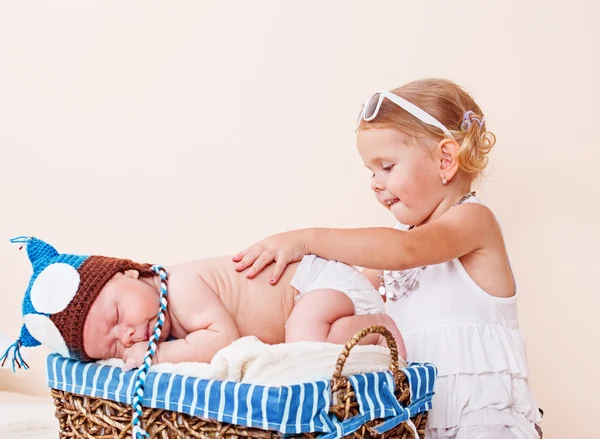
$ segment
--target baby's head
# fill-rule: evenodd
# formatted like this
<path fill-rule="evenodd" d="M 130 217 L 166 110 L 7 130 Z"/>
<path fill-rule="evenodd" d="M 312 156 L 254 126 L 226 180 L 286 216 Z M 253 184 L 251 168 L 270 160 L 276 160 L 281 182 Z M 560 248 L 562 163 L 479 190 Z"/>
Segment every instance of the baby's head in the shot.
<path fill-rule="evenodd" d="M 148 342 L 153 332 L 157 322 L 160 305 L 160 289 L 157 276 L 148 276 L 135 269 L 130 269 L 123 272 L 116 273 L 104 286 L 90 308 L 83 329 L 83 340 L 84 350 L 87 356 L 94 359 L 123 358 L 124 350 L 138 342 Z M 170 321 L 166 314 L 162 327 L 159 342 L 165 340 L 170 331 Z"/>
<path fill-rule="evenodd" d="M 12 240 L 26 244 L 27 253 L 33 268 L 33 272 L 23 300 L 22 310 L 24 322 L 19 339 L 4 355 L 9 357 L 12 350 L 17 365 L 20 359 L 19 348 L 43 345 L 64 356 L 86 361 L 96 358 L 107 358 L 99 355 L 111 352 L 98 350 L 107 339 L 97 340 L 102 331 L 113 330 L 114 309 L 118 309 L 122 316 L 126 316 L 125 325 L 139 322 L 132 316 L 145 317 L 149 313 L 147 309 L 153 304 L 153 316 L 155 322 L 159 306 L 159 296 L 152 279 L 153 273 L 151 265 L 137 263 L 130 260 L 100 256 L 84 256 L 58 253 L 53 247 L 41 240 L 32 237 Z M 133 342 L 141 337 L 141 323 L 130 336 Z M 143 299 L 133 303 L 134 296 Z"/>
<path fill-rule="evenodd" d="M 409 83 L 390 92 L 378 92 L 366 101 L 362 108 L 357 127 L 358 131 L 357 142 L 359 152 L 365 164 L 373 173 L 372 187 L 381 203 L 393 212 L 398 220 L 406 224 L 419 224 L 428 218 L 444 199 L 460 197 L 470 190 L 471 184 L 485 169 L 488 161 L 487 155 L 495 144 L 495 136 L 487 130 L 482 110 L 466 91 L 451 81 L 440 79 L 426 79 Z"/>

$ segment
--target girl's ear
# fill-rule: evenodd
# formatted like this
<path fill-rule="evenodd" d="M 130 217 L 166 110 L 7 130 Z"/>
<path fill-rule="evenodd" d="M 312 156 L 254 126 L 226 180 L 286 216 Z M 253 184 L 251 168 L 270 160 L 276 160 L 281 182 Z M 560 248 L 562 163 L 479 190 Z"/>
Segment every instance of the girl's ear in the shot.
<path fill-rule="evenodd" d="M 131 278 L 138 279 L 139 277 L 139 271 L 137 270 L 131 269 L 125 271 L 124 274 L 126 276 L 133 277 Z"/>
<path fill-rule="evenodd" d="M 437 144 L 437 149 L 439 160 L 439 172 L 441 181 L 445 184 L 450 181 L 455 176 L 459 169 L 457 157 L 460 147 L 456 141 L 451 139 L 444 139 Z"/>

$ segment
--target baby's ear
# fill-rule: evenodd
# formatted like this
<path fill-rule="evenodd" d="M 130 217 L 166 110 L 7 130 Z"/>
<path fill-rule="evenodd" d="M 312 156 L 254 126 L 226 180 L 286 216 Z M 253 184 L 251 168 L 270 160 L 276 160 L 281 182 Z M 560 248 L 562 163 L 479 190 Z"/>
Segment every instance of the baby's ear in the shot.
<path fill-rule="evenodd" d="M 124 275 L 131 277 L 135 279 L 138 279 L 140 274 L 138 270 L 130 269 L 131 270 L 126 270 L 124 273 Z"/>

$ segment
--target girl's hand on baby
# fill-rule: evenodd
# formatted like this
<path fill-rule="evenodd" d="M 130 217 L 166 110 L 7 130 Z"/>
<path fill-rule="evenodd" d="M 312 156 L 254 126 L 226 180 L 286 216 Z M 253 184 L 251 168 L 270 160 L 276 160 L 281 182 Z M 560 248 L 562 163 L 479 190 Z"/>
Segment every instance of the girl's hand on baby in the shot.
<path fill-rule="evenodd" d="M 123 370 L 125 372 L 137 368 L 142 365 L 144 358 L 148 348 L 148 342 L 145 341 L 143 342 L 134 343 L 131 347 L 124 349 L 123 359 L 125 363 Z"/>
<path fill-rule="evenodd" d="M 306 255 L 311 254 L 308 245 L 310 234 L 310 229 L 296 230 L 273 235 L 253 245 L 234 256 L 233 261 L 238 263 L 236 267 L 236 271 L 242 271 L 251 266 L 247 273 L 247 278 L 253 278 L 267 266 L 274 261 L 276 262 L 270 281 L 273 285 L 277 283 L 288 264 L 299 261 Z"/>

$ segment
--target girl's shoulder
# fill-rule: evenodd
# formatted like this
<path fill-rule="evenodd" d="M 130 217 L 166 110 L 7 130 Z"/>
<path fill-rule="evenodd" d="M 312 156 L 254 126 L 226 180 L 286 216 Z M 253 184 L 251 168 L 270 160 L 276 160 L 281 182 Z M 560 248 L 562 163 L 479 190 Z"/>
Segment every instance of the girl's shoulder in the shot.
<path fill-rule="evenodd" d="M 452 207 L 441 216 L 438 220 L 459 220 L 461 219 L 466 222 L 481 221 L 488 225 L 497 224 L 497 219 L 490 207 L 483 203 L 480 199 L 475 196 L 471 196 L 459 204 Z"/>
<path fill-rule="evenodd" d="M 498 222 L 492 210 L 478 198 L 475 196 L 471 196 L 460 204 L 452 207 L 434 222 L 444 222 L 455 223 L 466 228 L 470 228 L 470 223 L 478 223 L 487 227 L 491 226 L 498 228 Z M 397 230 L 408 231 L 413 227 L 402 223 L 398 222 L 392 227 Z"/>
<path fill-rule="evenodd" d="M 493 211 L 485 204 L 475 197 L 471 197 L 460 204 L 452 207 L 439 218 L 437 222 L 442 223 L 442 229 L 449 233 L 453 233 L 466 239 L 471 240 L 473 245 L 473 250 L 499 246 L 503 247 L 502 243 L 503 239 L 500 225 Z"/>
<path fill-rule="evenodd" d="M 409 235 L 406 236 L 407 246 L 415 256 L 416 261 L 411 261 L 410 264 L 418 264 L 430 265 L 436 263 L 445 262 L 471 254 L 476 254 L 478 259 L 488 259 L 490 255 L 497 254 L 504 248 L 502 236 L 499 225 L 493 213 L 488 207 L 481 203 L 470 201 L 452 207 L 438 218 L 413 229 L 402 224 L 397 224 L 394 228 L 401 230 L 410 230 Z"/>

